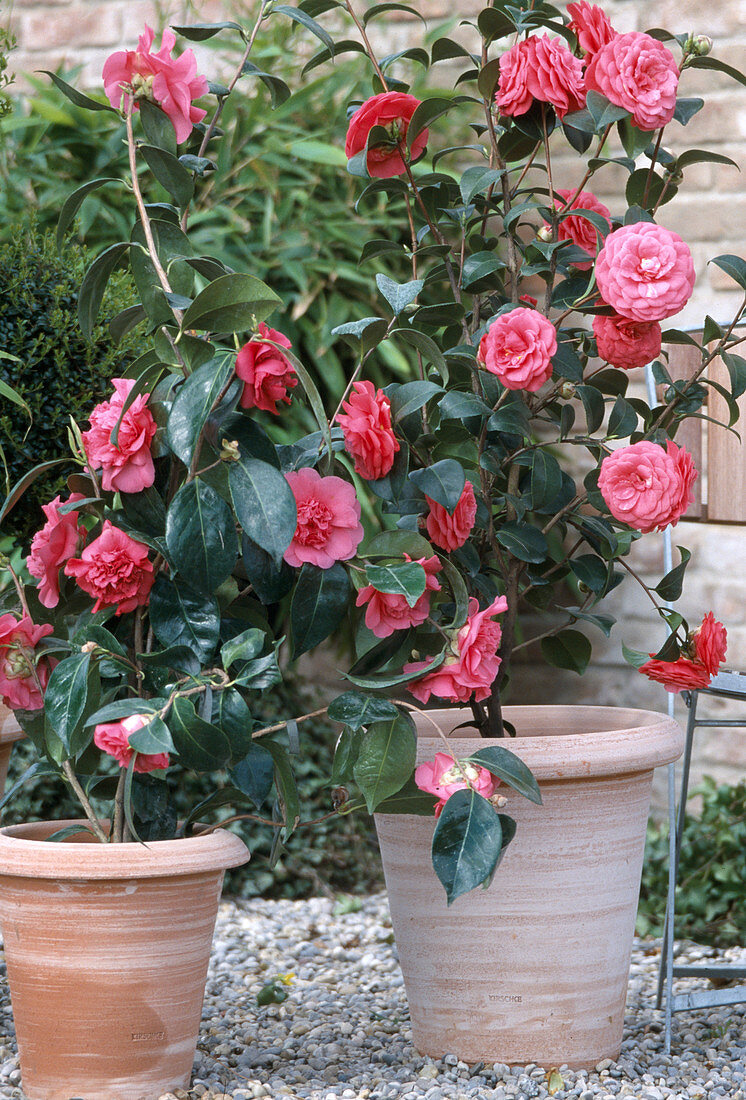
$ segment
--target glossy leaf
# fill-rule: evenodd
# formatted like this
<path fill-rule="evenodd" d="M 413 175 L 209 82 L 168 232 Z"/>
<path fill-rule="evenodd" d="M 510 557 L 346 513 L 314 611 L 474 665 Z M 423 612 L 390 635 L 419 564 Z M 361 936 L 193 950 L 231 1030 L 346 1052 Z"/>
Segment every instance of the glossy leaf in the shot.
<path fill-rule="evenodd" d="M 213 655 L 219 639 L 220 623 L 220 613 L 217 601 L 213 596 L 200 595 L 184 583 L 159 575 L 152 589 L 149 607 L 150 622 L 155 635 L 164 646 L 186 646 L 192 650 L 202 665 L 207 664 Z"/>
<path fill-rule="evenodd" d="M 351 586 L 346 569 L 339 561 L 329 569 L 321 569 L 308 563 L 302 566 L 293 595 L 290 610 L 293 660 L 310 650 L 330 635 L 338 626 L 345 614 L 351 593 Z"/>
<path fill-rule="evenodd" d="M 238 554 L 238 543 L 232 511 L 227 503 L 208 485 L 197 479 L 186 483 L 179 489 L 169 507 L 166 520 L 166 547 L 179 574 L 195 591 L 208 595 L 215 592 L 233 571 Z"/>
<path fill-rule="evenodd" d="M 453 513 L 463 492 L 466 480 L 464 470 L 460 463 L 452 459 L 443 459 L 428 467 L 410 472 L 410 481 L 424 494 L 443 506 L 449 513 Z"/>
<path fill-rule="evenodd" d="M 279 565 L 295 533 L 297 518 L 295 498 L 285 477 L 277 469 L 265 462 L 243 456 L 229 465 L 229 485 L 235 511 L 242 528 L 250 539 L 268 553 L 275 563 Z"/>
<path fill-rule="evenodd" d="M 536 780 L 529 768 L 516 754 L 501 746 L 488 746 L 469 757 L 471 763 L 486 768 L 489 772 L 536 804 L 542 804 L 541 794 Z"/>
<path fill-rule="evenodd" d="M 409 305 L 414 302 L 424 286 L 424 280 L 414 280 L 403 283 L 398 283 L 383 274 L 376 274 L 376 284 L 379 290 L 390 306 L 394 314 L 398 315 Z"/>
<path fill-rule="evenodd" d="M 692 553 L 684 547 L 678 547 L 681 561 L 667 573 L 655 587 L 655 591 L 664 602 L 674 602 L 681 597 L 685 573 Z"/>
<path fill-rule="evenodd" d="M 169 753 L 174 751 L 174 746 L 169 729 L 160 717 L 154 716 L 147 725 L 129 735 L 128 740 L 130 745 L 135 751 L 150 754 Z"/>
<path fill-rule="evenodd" d="M 139 148 L 145 161 L 158 182 L 166 189 L 173 198 L 178 206 L 182 208 L 188 205 L 194 195 L 194 183 L 192 175 L 179 161 L 174 155 L 154 145 L 142 144 Z"/>
<path fill-rule="evenodd" d="M 272 754 L 258 742 L 251 745 L 246 753 L 228 772 L 231 781 L 239 790 L 250 798 L 256 808 L 260 809 L 268 797 L 274 781 L 274 760 Z"/>
<path fill-rule="evenodd" d="M 196 714 L 194 706 L 190 698 L 176 697 L 167 717 L 167 722 L 180 763 L 185 767 L 198 772 L 210 772 L 222 768 L 230 759 L 230 743 L 224 732 L 216 726 L 205 721 Z"/>
<path fill-rule="evenodd" d="M 402 562 L 393 564 L 369 565 L 366 571 L 366 580 L 379 592 L 403 596 L 409 606 L 413 608 L 424 592 L 426 584 L 426 576 L 424 568 L 416 562 Z"/>
<path fill-rule="evenodd" d="M 491 877 L 502 850 L 502 828 L 499 816 L 487 800 L 472 790 L 463 789 L 456 792 L 448 799 L 436 824 L 432 845 L 433 869 L 446 890 L 447 902 L 449 906 L 459 897 L 480 885 Z"/>
<path fill-rule="evenodd" d="M 286 750 L 280 745 L 266 738 L 262 745 L 273 758 L 275 784 L 279 800 L 283 809 L 285 838 L 289 837 L 295 829 L 300 820 L 300 803 L 297 788 Z"/>
<path fill-rule="evenodd" d="M 110 276 L 130 247 L 129 242 L 117 242 L 102 251 L 88 268 L 81 284 L 78 296 L 78 318 L 82 332 L 89 339 L 97 318 Z"/>
<path fill-rule="evenodd" d="M 241 332 L 253 329 L 257 323 L 266 319 L 282 301 L 273 290 L 260 280 L 251 275 L 234 273 L 217 278 L 201 291 L 183 317 L 183 328 L 215 332 Z"/>
<path fill-rule="evenodd" d="M 177 393 L 170 411 L 167 426 L 167 441 L 173 452 L 188 468 L 192 460 L 196 440 L 203 430 L 208 417 L 220 394 L 233 376 L 235 368 L 235 355 L 218 355 L 201 366 L 187 377 Z"/>
<path fill-rule="evenodd" d="M 76 732 L 85 712 L 88 695 L 88 679 L 90 667 L 90 654 L 81 652 L 66 658 L 57 664 L 50 676 L 44 695 L 44 707 L 47 721 L 69 754 L 74 753 L 73 744 Z"/>
<path fill-rule="evenodd" d="M 250 628 L 223 644 L 221 651 L 221 663 L 227 669 L 235 662 L 252 660 L 260 654 L 265 645 L 266 637 L 265 632 L 257 628 Z"/>
<path fill-rule="evenodd" d="M 249 752 L 253 743 L 252 734 L 254 723 L 248 706 L 240 693 L 236 689 L 232 688 L 218 692 L 216 710 L 213 714 L 213 721 L 225 732 L 230 744 L 232 761 L 240 760 Z"/>
<path fill-rule="evenodd" d="M 122 181 L 115 177 L 102 177 L 87 182 L 76 189 L 65 201 L 60 211 L 58 218 L 56 230 L 56 244 L 59 251 L 62 247 L 65 234 L 76 215 L 87 195 L 109 183 L 121 183 Z"/>
<path fill-rule="evenodd" d="M 376 722 L 369 726 L 362 739 L 354 771 L 354 777 L 365 799 L 368 811 L 372 813 L 383 800 L 400 790 L 405 780 L 411 775 L 416 763 L 416 741 L 412 721 L 407 717 L 398 712 L 396 717 Z"/>
<path fill-rule="evenodd" d="M 590 659 L 592 650 L 591 644 L 586 636 L 577 630 L 567 629 L 554 636 L 542 639 L 541 644 L 542 655 L 547 662 L 555 667 L 572 671 L 581 674 L 585 671 Z"/>
<path fill-rule="evenodd" d="M 330 720 L 344 724 L 356 731 L 376 721 L 395 718 L 399 713 L 395 705 L 390 700 L 380 697 L 354 692 L 346 692 L 339 696 L 330 703 L 327 712 Z"/>

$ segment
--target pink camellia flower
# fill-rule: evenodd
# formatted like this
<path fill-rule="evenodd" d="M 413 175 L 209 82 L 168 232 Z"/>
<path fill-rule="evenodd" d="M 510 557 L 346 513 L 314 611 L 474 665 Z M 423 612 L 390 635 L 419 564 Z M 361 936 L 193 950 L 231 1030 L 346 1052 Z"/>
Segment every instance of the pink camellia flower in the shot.
<path fill-rule="evenodd" d="M 609 234 L 598 256 L 595 271 L 599 290 L 603 299 L 622 316 L 638 321 L 658 321 L 678 313 L 687 302 L 694 288 L 695 278 L 694 266 L 690 250 L 678 234 L 651 222 L 640 222 L 624 226 Z"/>
<path fill-rule="evenodd" d="M 111 400 L 97 404 L 89 416 L 91 428 L 82 434 L 85 451 L 92 469 L 102 469 L 102 486 L 105 490 L 136 493 L 153 484 L 155 475 L 153 460 L 150 448 L 156 429 L 156 424 L 147 406 L 148 394 L 138 394 L 121 419 L 116 446 L 111 442 L 111 434 L 120 418 L 125 401 L 134 385 L 133 379 L 112 379 L 115 393 Z"/>
<path fill-rule="evenodd" d="M 493 620 L 495 616 L 507 610 L 507 600 L 502 596 L 497 598 L 485 610 L 479 611 L 478 601 L 472 598 L 469 602 L 469 614 L 465 625 L 459 630 L 454 646 L 457 653 L 433 671 L 409 683 L 408 690 L 423 704 L 427 703 L 432 695 L 448 701 L 466 703 L 473 697 L 477 701 L 487 699 L 501 663 L 497 651 L 501 638 L 501 626 Z M 404 672 L 426 671 L 430 664 L 429 660 L 410 663 L 404 666 Z"/>
<path fill-rule="evenodd" d="M 692 485 L 698 475 L 690 454 L 671 440 L 667 441 L 666 450 L 654 443 L 645 440 L 615 450 L 602 461 L 598 487 L 611 513 L 615 518 L 644 533 L 675 525 L 693 500 Z"/>
<path fill-rule="evenodd" d="M 672 662 L 655 659 L 651 653 L 651 659 L 639 667 L 638 671 L 653 681 L 662 684 L 667 691 L 673 693 L 678 693 L 682 690 L 698 690 L 709 685 L 711 678 L 710 674 L 701 662 L 692 660 L 683 656 Z"/>
<path fill-rule="evenodd" d="M 711 675 L 716 675 L 726 655 L 727 647 L 727 631 L 721 622 L 715 620 L 713 612 L 709 611 L 704 617 L 700 627 L 692 634 L 697 658 Z"/>
<path fill-rule="evenodd" d="M 415 769 L 414 780 L 419 789 L 438 797 L 439 801 L 434 808 L 434 816 L 438 818 L 449 797 L 460 790 L 471 788 L 487 800 L 491 799 L 500 784 L 500 779 L 494 776 L 485 768 L 475 765 L 467 760 L 457 763 L 455 758 L 445 753 L 437 752 L 433 761 L 424 762 Z"/>
<path fill-rule="evenodd" d="M 431 592 L 441 590 L 441 585 L 435 576 L 443 568 L 437 556 L 415 560 L 423 567 L 426 577 L 426 589 L 412 607 L 403 595 L 379 592 L 372 584 L 362 587 L 357 594 L 356 607 L 366 606 L 365 623 L 375 636 L 382 639 L 388 637 L 396 631 L 421 625 L 429 616 Z M 406 561 L 411 562 L 411 557 L 405 553 L 404 557 Z"/>
<path fill-rule="evenodd" d="M 284 474 L 297 501 L 297 528 L 283 559 L 292 567 L 299 567 L 308 562 L 322 569 L 329 569 L 335 562 L 347 560 L 353 557 L 364 535 L 364 531 L 360 522 L 361 508 L 352 485 L 337 476 L 322 476 L 311 467 Z"/>
<path fill-rule="evenodd" d="M 27 614 L 18 620 L 11 612 L 0 616 L 0 696 L 4 705 L 13 709 L 37 710 L 43 706 L 43 692 L 48 681 L 49 671 L 46 661 L 42 661 L 34 668 L 34 650 L 41 638 L 52 633 L 53 629 L 49 624 L 36 625 Z"/>
<path fill-rule="evenodd" d="M 74 577 L 79 587 L 95 599 L 94 613 L 104 607 L 116 605 L 116 616 L 148 603 L 150 591 L 155 579 L 152 563 L 148 559 L 148 547 L 133 539 L 106 519 L 101 534 L 83 550 L 80 558 L 70 559 L 65 566 L 65 574 Z"/>
<path fill-rule="evenodd" d="M 194 106 L 193 101 L 208 92 L 208 85 L 205 77 L 197 74 L 197 63 L 193 50 L 187 49 L 177 58 L 171 58 L 171 52 L 175 45 L 175 37 L 170 30 L 163 30 L 161 49 L 155 53 L 151 52 L 155 33 L 147 24 L 135 51 L 117 51 L 106 60 L 102 74 L 106 93 L 112 106 L 119 109 L 124 94 L 127 107 L 130 97 L 134 97 L 134 107 L 139 108 L 138 99 L 147 99 L 155 103 L 166 113 L 174 127 L 177 143 L 188 139 L 194 124 L 206 117 L 206 110 Z"/>
<path fill-rule="evenodd" d="M 539 311 L 525 307 L 518 307 L 497 317 L 480 341 L 477 357 L 478 364 L 498 377 L 507 389 L 535 392 L 551 377 L 552 369 L 551 359 L 557 349 L 556 332 L 554 327 Z"/>
<path fill-rule="evenodd" d="M 640 31 L 616 35 L 592 55 L 585 72 L 586 91 L 594 90 L 605 96 L 611 103 L 629 112 L 636 127 L 643 131 L 652 131 L 663 127 L 673 118 L 680 73 L 673 53 L 660 41 Z"/>
<path fill-rule="evenodd" d="M 568 28 L 576 34 L 580 48 L 586 55 L 586 62 L 605 45 L 616 37 L 617 33 L 612 26 L 607 16 L 598 5 L 589 3 L 588 0 L 579 0 L 579 2 L 567 4 L 567 13 L 572 18 Z"/>
<path fill-rule="evenodd" d="M 358 381 L 352 386 L 355 392 L 351 394 L 349 401 L 343 402 L 344 414 L 338 415 L 337 420 L 342 429 L 346 448 L 355 461 L 355 470 L 363 479 L 374 480 L 386 476 L 390 471 L 400 447 L 392 428 L 389 398 L 369 381 Z"/>
<path fill-rule="evenodd" d="M 290 404 L 291 398 L 289 391 L 299 383 L 291 362 L 274 345 L 254 338 L 242 346 L 236 358 L 236 376 L 245 383 L 239 402 L 242 408 L 257 408 L 278 415 L 277 402 L 281 401 Z M 258 335 L 288 349 L 292 347 L 290 340 L 283 334 L 261 322 L 257 327 Z"/>
<path fill-rule="evenodd" d="M 432 542 L 445 551 L 450 552 L 465 544 L 474 526 L 477 508 L 473 485 L 467 480 L 461 495 L 452 513 L 430 497 L 426 496 L 429 509 L 425 522 L 428 534 Z"/>
<path fill-rule="evenodd" d="M 129 736 L 149 723 L 148 715 L 134 714 L 115 722 L 98 724 L 94 731 L 94 745 L 115 759 L 121 767 L 127 768 L 135 751 L 129 745 Z M 146 773 L 154 770 L 168 768 L 169 762 L 169 753 L 150 754 L 137 752 L 133 771 L 140 773 Z"/>
<path fill-rule="evenodd" d="M 557 235 L 559 240 L 570 240 L 589 255 L 587 261 L 573 261 L 574 266 L 580 270 L 587 270 L 592 267 L 598 250 L 600 234 L 592 222 L 584 217 L 567 214 L 559 222 Z M 609 210 L 592 192 L 582 191 L 576 195 L 575 189 L 556 189 L 555 194 L 563 201 L 555 203 L 559 208 L 563 207 L 571 197 L 575 195 L 569 210 L 586 210 L 600 215 L 611 230 L 611 215 Z"/>
<path fill-rule="evenodd" d="M 614 366 L 627 370 L 643 367 L 654 360 L 660 354 L 662 343 L 661 325 L 656 321 L 641 322 L 628 319 L 616 314 L 612 316 L 595 315 L 593 319 L 593 329 L 596 340 L 599 357 Z"/>
<path fill-rule="evenodd" d="M 534 100 L 550 104 L 561 119 L 569 112 L 582 109 L 585 104 L 585 88 L 581 61 L 573 55 L 565 43 L 558 38 L 552 38 L 545 34 L 520 40 L 500 57 L 500 74 L 495 100 L 502 115 L 519 116 L 528 112 Z"/>
<path fill-rule="evenodd" d="M 405 141 L 409 124 L 420 101 L 410 94 L 392 91 L 377 94 L 365 101 L 350 118 L 345 146 L 345 154 L 349 160 L 364 150 L 372 127 L 383 127 L 391 137 L 389 142 L 368 146 L 367 166 L 370 176 L 386 178 L 403 174 L 406 170 L 400 147 Z M 414 161 L 421 155 L 427 144 L 429 133 L 425 128 L 414 138 L 409 158 Z"/>
<path fill-rule="evenodd" d="M 41 581 L 38 590 L 39 601 L 47 608 L 56 607 L 59 601 L 59 571 L 62 565 L 73 556 L 86 535 L 86 529 L 78 523 L 79 511 L 72 511 L 62 515 L 58 512 L 62 502 L 59 495 L 42 507 L 46 520 L 44 527 L 34 535 L 26 562 L 29 573 Z M 72 493 L 65 504 L 85 499 L 82 494 Z"/>

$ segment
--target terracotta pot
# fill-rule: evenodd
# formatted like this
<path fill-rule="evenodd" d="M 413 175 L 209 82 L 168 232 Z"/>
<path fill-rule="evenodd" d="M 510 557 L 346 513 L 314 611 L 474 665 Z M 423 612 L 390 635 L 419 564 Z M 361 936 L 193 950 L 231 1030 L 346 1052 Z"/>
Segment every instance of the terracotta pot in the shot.
<path fill-rule="evenodd" d="M 461 1060 L 585 1068 L 619 1055 L 631 949 L 640 883 L 653 768 L 676 759 L 683 749 L 683 734 L 672 718 L 646 711 L 586 706 L 505 707 L 520 736 L 500 741 L 475 738 L 473 729 L 453 732 L 454 755 L 464 757 L 489 744 L 504 744 L 530 766 L 540 784 L 544 806 L 536 806 L 507 788 L 507 812 L 517 820 L 517 835 L 506 852 L 489 889 L 472 891 L 447 907 L 444 889 L 433 872 L 430 856 L 434 819 L 409 815 L 376 815 L 392 918 L 411 1014 L 414 1045 L 421 1053 L 436 1056 L 454 1052 Z M 445 747 L 429 721 L 418 720 L 418 761 L 430 759 Z M 471 716 L 469 711 L 428 711 L 446 733 Z"/>
<path fill-rule="evenodd" d="M 139 844 L 101 845 L 86 832 L 57 843 L 43 839 L 72 822 L 56 821 L 13 826 L 0 830 L 0 917 L 20 1058 L 23 1091 L 32 1100 L 147 1100 L 189 1085 L 200 1021 L 205 981 L 224 870 L 247 862 L 249 852 L 238 837 L 222 829 L 201 837 Z"/>
<path fill-rule="evenodd" d="M 0 703 L 0 796 L 4 791 L 13 744 L 25 736 L 23 731 L 16 721 L 12 711 Z"/>

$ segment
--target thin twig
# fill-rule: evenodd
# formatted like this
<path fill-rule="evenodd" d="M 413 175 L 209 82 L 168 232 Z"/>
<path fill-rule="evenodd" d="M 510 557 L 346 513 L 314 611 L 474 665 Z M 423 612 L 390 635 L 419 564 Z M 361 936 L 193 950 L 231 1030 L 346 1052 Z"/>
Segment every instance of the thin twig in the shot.
<path fill-rule="evenodd" d="M 76 776 L 69 760 L 62 762 L 62 770 L 76 795 L 88 819 L 97 838 L 101 843 L 108 843 L 108 840 L 103 830 L 83 789 Z"/>

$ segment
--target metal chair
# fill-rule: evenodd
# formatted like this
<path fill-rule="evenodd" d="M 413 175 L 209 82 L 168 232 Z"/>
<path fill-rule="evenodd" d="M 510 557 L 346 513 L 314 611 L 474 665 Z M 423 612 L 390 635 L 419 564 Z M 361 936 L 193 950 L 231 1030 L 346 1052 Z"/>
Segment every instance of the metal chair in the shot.
<path fill-rule="evenodd" d="M 673 978 L 688 977 L 721 980 L 746 981 L 746 965 L 727 963 L 709 965 L 675 964 L 674 956 L 675 890 L 686 811 L 691 759 L 695 729 L 702 727 L 730 727 L 746 729 L 746 714 L 738 719 L 698 718 L 697 711 L 700 696 L 708 695 L 741 699 L 746 705 L 746 673 L 723 671 L 714 677 L 706 689 L 681 693 L 688 710 L 685 747 L 682 759 L 682 776 L 677 814 L 675 803 L 674 766 L 669 764 L 668 775 L 669 830 L 669 869 L 668 896 L 658 983 L 656 1008 L 661 1008 L 665 988 L 665 1052 L 670 1055 L 671 1046 L 672 1016 L 674 1012 L 746 1002 L 746 984 L 728 988 L 703 989 L 677 994 L 673 990 Z"/>

